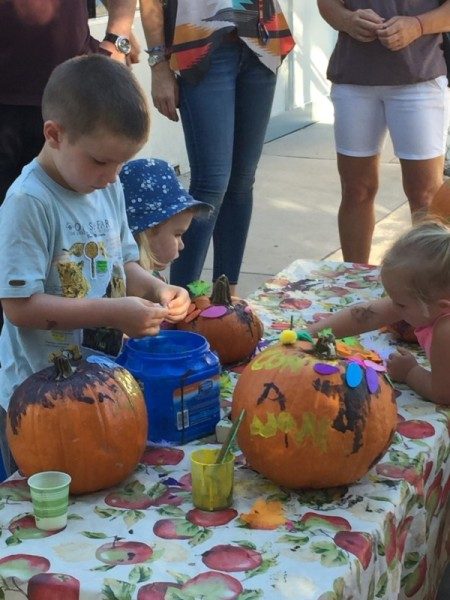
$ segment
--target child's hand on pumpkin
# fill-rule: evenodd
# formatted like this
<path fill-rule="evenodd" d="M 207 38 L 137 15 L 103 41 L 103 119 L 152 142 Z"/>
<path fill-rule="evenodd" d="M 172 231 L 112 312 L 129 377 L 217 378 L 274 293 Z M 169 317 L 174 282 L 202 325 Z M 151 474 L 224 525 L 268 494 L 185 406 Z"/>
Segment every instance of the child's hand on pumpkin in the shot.
<path fill-rule="evenodd" d="M 388 374 L 392 377 L 392 379 L 400 383 L 405 382 L 408 375 L 411 370 L 418 365 L 418 364 L 415 358 L 409 351 L 399 348 L 397 352 L 390 354 L 387 363 Z"/>
<path fill-rule="evenodd" d="M 107 325 L 118 329 L 130 337 L 143 337 L 149 335 L 158 335 L 162 321 L 168 318 L 169 310 L 165 307 L 147 300 L 132 296 L 112 300 L 115 302 L 113 322 Z M 120 303 L 119 307 L 116 305 Z"/>
<path fill-rule="evenodd" d="M 158 294 L 160 303 L 168 309 L 168 313 L 167 320 L 172 323 L 181 321 L 186 317 L 188 309 L 191 303 L 188 291 L 182 287 L 170 285 L 163 285 L 160 289 Z"/>

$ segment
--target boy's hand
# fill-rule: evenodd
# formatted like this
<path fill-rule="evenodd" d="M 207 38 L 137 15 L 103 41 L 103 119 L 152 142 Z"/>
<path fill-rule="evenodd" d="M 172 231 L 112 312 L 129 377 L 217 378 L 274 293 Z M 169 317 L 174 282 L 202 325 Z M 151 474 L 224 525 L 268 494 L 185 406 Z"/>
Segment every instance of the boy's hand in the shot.
<path fill-rule="evenodd" d="M 388 374 L 392 377 L 392 379 L 400 383 L 405 382 L 408 375 L 411 370 L 418 365 L 418 364 L 414 356 L 409 352 L 401 348 L 399 348 L 397 352 L 390 354 L 387 363 Z"/>
<path fill-rule="evenodd" d="M 114 321 L 111 326 L 120 330 L 129 337 L 143 337 L 149 335 L 156 335 L 159 333 L 161 322 L 169 317 L 169 309 L 141 298 L 131 296 L 118 299 L 115 309 L 115 316 Z"/>
<path fill-rule="evenodd" d="M 190 299 L 188 291 L 181 287 L 166 284 L 159 289 L 158 294 L 158 298 L 161 305 L 167 307 L 168 311 L 168 315 L 167 320 L 170 322 L 177 322 L 181 321 L 186 317 L 188 309 L 190 305 Z"/>

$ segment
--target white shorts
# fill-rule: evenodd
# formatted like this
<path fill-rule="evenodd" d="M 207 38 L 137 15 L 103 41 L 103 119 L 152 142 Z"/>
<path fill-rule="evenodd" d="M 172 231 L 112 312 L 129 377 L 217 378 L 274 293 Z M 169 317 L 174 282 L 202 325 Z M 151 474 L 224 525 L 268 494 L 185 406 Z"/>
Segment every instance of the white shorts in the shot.
<path fill-rule="evenodd" d="M 431 159 L 445 154 L 449 113 L 447 79 L 444 75 L 432 80 L 415 84 L 400 86 L 366 86 L 343 84 L 332 84 L 331 97 L 335 113 L 335 140 L 337 152 L 344 155 L 359 157 L 366 157 L 380 154 L 389 130 L 393 144 L 395 154 L 399 159 L 416 160 Z"/>

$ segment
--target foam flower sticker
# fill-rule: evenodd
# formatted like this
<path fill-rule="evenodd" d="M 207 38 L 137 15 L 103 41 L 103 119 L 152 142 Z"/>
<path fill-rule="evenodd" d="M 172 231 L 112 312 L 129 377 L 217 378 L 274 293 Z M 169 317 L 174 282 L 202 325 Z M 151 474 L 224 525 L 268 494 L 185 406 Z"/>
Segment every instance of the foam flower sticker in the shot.
<path fill-rule="evenodd" d="M 287 520 L 284 514 L 283 504 L 279 501 L 267 501 L 264 499 L 258 499 L 252 507 L 249 513 L 244 513 L 240 515 L 240 520 L 252 529 L 273 530 L 286 524 Z"/>

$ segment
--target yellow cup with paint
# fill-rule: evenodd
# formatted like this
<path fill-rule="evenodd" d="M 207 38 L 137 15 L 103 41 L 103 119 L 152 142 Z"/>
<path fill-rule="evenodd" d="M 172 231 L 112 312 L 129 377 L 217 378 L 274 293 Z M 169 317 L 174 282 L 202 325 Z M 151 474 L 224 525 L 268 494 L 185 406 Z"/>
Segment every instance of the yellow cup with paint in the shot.
<path fill-rule="evenodd" d="M 232 504 L 234 476 L 234 455 L 229 451 L 224 462 L 219 464 L 216 463 L 220 449 L 201 449 L 193 452 L 191 456 L 192 492 L 193 503 L 195 507 L 204 510 L 211 511 L 223 509 L 228 507 Z"/>

